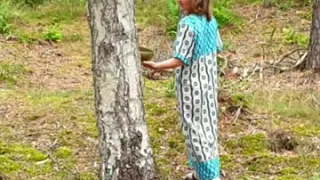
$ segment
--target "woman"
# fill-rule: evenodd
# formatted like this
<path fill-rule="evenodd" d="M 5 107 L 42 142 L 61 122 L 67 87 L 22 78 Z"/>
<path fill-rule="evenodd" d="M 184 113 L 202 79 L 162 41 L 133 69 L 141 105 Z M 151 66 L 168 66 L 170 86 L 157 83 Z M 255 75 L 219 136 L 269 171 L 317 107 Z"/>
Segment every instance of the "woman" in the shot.
<path fill-rule="evenodd" d="M 186 140 L 186 144 L 190 155 L 190 165 L 195 171 L 187 175 L 185 179 L 215 180 L 220 178 L 220 163 L 218 151 L 218 107 L 217 94 L 218 90 L 217 61 L 217 54 L 222 48 L 222 41 L 221 41 L 216 20 L 211 15 L 211 11 L 210 0 L 179 0 L 182 9 L 186 12 L 187 16 L 180 20 L 176 39 L 174 45 L 174 51 L 173 58 L 168 60 L 157 63 L 153 62 L 144 62 L 143 66 L 156 70 L 160 70 L 170 68 L 177 68 L 176 73 L 176 85 L 179 108 L 181 118 L 182 130 Z"/>

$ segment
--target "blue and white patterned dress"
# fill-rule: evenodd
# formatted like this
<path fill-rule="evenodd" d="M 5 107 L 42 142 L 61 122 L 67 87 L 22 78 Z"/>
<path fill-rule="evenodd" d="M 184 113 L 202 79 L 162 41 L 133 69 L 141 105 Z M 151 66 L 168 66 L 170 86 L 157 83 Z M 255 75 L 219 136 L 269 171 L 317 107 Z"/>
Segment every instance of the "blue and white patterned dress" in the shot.
<path fill-rule="evenodd" d="M 222 48 L 222 42 L 220 38 L 217 21 L 213 18 L 209 22 L 205 16 L 195 15 L 189 15 L 180 20 L 178 27 L 177 37 L 174 44 L 174 57 L 183 61 L 184 65 L 176 70 L 176 85 L 177 95 L 181 117 L 182 130 L 186 140 L 186 144 L 190 155 L 190 164 L 197 172 L 201 180 L 211 180 L 220 178 L 220 163 L 218 149 L 218 103 L 217 99 L 218 85 L 217 60 L 217 54 Z"/>

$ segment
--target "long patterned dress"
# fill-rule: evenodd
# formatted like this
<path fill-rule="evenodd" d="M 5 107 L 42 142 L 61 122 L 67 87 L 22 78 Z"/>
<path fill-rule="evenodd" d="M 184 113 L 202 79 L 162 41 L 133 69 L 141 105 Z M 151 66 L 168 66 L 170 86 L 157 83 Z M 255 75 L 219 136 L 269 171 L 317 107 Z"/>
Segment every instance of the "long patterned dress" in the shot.
<path fill-rule="evenodd" d="M 214 18 L 209 22 L 205 16 L 195 15 L 189 15 L 180 20 L 178 27 L 177 37 L 174 44 L 174 57 L 183 61 L 184 65 L 176 70 L 176 86 L 179 109 L 181 117 L 182 130 L 186 140 L 186 144 L 190 155 L 190 166 L 196 170 L 201 180 L 211 180 L 220 178 L 220 163 L 218 151 L 218 108 L 217 93 L 218 89 L 217 62 L 217 54 L 222 48 L 222 42 L 219 34 L 217 21 Z"/>

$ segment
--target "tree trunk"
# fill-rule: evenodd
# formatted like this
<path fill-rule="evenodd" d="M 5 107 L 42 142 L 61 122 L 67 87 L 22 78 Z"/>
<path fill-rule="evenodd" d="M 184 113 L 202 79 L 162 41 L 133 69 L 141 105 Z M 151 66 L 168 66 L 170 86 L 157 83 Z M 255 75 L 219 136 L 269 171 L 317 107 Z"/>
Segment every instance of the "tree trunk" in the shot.
<path fill-rule="evenodd" d="M 312 69 L 320 72 L 320 0 L 314 0 L 313 5 L 313 10 L 312 23 L 310 36 L 310 40 L 309 53 L 305 66 L 308 69 Z"/>
<path fill-rule="evenodd" d="M 95 104 L 97 123 L 100 133 L 100 144 L 101 166 L 100 179 L 107 180 L 149 180 L 155 178 L 154 162 L 145 119 L 145 113 L 143 103 L 143 98 L 140 61 L 140 55 L 138 52 L 137 39 L 137 35 L 135 23 L 135 0 L 89 0 L 88 5 L 88 10 L 89 14 L 88 19 L 91 31 L 93 66 L 93 73 L 95 96 Z"/>
<path fill-rule="evenodd" d="M 271 0 L 264 0 L 264 7 L 267 8 L 271 7 Z"/>

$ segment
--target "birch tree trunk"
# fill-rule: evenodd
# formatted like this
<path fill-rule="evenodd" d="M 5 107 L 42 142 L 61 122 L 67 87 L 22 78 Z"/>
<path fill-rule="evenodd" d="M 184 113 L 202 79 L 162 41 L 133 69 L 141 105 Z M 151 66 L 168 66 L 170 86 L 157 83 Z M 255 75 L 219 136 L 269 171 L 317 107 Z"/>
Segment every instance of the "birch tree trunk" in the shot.
<path fill-rule="evenodd" d="M 314 0 L 313 5 L 313 9 L 312 24 L 311 28 L 310 39 L 309 54 L 305 65 L 307 69 L 312 69 L 317 71 L 320 72 L 320 0 Z"/>
<path fill-rule="evenodd" d="M 100 144 L 101 166 L 100 179 L 107 180 L 149 180 L 155 178 L 154 163 L 153 156 L 146 125 L 143 98 L 140 61 L 140 55 L 138 52 L 136 27 L 135 24 L 135 0 L 88 0 L 88 10 L 89 14 L 88 19 L 91 31 L 93 66 L 93 73 L 95 96 L 95 105 L 97 121 L 100 133 Z"/>

